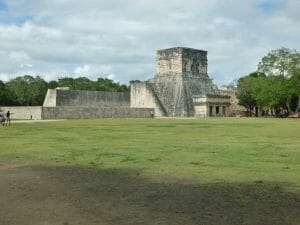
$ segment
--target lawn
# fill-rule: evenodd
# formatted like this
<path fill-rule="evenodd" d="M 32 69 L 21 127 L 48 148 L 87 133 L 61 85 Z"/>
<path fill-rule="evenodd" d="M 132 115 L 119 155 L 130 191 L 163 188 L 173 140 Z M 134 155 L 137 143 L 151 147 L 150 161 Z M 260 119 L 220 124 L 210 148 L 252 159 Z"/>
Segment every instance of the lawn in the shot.
<path fill-rule="evenodd" d="M 242 119 L 228 118 L 220 119 L 209 119 L 116 119 L 94 120 L 72 120 L 44 123 L 22 123 L 14 124 L 10 127 L 1 127 L 0 132 L 1 141 L 0 160 L 8 162 L 19 162 L 27 164 L 60 165 L 74 165 L 82 167 L 90 167 L 98 169 L 131 169 L 136 170 L 143 175 L 152 179 L 160 180 L 169 177 L 210 183 L 227 182 L 273 183 L 287 189 L 300 192 L 300 120 L 278 119 Z"/>
<path fill-rule="evenodd" d="M 45 224 L 74 225 L 130 225 L 134 224 L 153 225 L 183 225 L 233 225 L 237 224 L 252 225 L 300 225 L 300 120 L 284 119 L 230 118 L 210 118 L 208 119 L 114 119 L 92 120 L 71 120 L 51 122 L 23 123 L 13 123 L 11 127 L 0 127 L 0 225 L 38 225 Z"/>

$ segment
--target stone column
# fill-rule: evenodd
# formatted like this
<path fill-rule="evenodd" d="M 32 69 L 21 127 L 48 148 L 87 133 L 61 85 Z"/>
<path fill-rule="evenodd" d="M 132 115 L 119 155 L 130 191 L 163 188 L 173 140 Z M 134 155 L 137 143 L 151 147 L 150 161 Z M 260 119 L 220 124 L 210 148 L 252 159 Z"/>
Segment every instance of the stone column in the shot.
<path fill-rule="evenodd" d="M 226 106 L 222 106 L 222 116 L 226 117 L 227 115 L 226 116 L 227 111 L 227 107 Z"/>
<path fill-rule="evenodd" d="M 213 105 L 212 117 L 213 115 L 215 118 L 216 114 L 216 105 Z"/>

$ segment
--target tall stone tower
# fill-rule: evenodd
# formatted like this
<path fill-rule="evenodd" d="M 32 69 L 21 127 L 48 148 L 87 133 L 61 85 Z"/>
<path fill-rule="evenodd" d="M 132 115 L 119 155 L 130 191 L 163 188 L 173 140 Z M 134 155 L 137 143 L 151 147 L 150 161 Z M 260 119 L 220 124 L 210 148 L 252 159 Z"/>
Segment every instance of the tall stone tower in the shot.
<path fill-rule="evenodd" d="M 156 59 L 157 67 L 157 72 L 154 78 L 144 82 L 131 83 L 131 107 L 148 107 L 155 108 L 155 114 L 159 116 L 175 116 L 184 117 L 195 116 L 195 104 L 194 100 L 196 96 L 213 95 L 217 95 L 217 88 L 212 82 L 207 73 L 207 53 L 206 51 L 189 48 L 179 47 L 158 50 Z"/>
<path fill-rule="evenodd" d="M 157 50 L 157 76 L 166 76 L 175 75 L 180 76 L 183 78 L 208 78 L 207 71 L 207 52 L 202 50 L 198 50 L 189 48 L 176 47 L 178 48 L 173 48 L 161 50 Z"/>

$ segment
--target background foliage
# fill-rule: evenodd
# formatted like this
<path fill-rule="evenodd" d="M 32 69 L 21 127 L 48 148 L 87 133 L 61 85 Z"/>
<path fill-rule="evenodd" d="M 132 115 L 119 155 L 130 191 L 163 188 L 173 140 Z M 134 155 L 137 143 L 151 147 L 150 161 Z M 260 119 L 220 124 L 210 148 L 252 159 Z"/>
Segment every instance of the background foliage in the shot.
<path fill-rule="evenodd" d="M 279 115 L 281 116 L 286 115 L 300 111 L 300 53 L 294 50 L 283 48 L 272 51 L 262 58 L 258 65 L 257 71 L 250 74 L 239 79 L 237 85 L 237 96 L 239 100 L 239 104 L 246 107 L 250 114 L 251 115 Z"/>
<path fill-rule="evenodd" d="M 54 89 L 57 87 L 70 87 L 71 90 L 82 90 L 101 91 L 124 92 L 129 91 L 129 87 L 123 84 L 117 83 L 110 79 L 104 78 L 99 78 L 95 81 L 89 79 L 85 77 L 74 78 L 68 77 L 61 78 L 57 80 L 54 80 L 47 82 L 39 76 L 34 77 L 29 75 L 25 75 L 23 76 L 19 76 L 7 82 L 6 83 L 0 80 L 0 105 L 13 106 L 35 106 L 42 105 L 47 89 Z"/>

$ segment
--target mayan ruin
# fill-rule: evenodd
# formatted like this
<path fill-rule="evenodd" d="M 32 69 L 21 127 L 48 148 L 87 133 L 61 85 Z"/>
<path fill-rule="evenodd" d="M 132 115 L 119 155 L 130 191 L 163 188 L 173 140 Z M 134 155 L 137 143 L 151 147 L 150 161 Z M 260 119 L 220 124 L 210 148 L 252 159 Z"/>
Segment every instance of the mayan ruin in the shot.
<path fill-rule="evenodd" d="M 218 94 L 218 90 L 209 77 L 207 71 L 207 53 L 206 51 L 189 48 L 177 47 L 166 49 L 158 50 L 156 59 L 157 69 L 157 73 L 154 78 L 143 82 L 135 82 L 131 84 L 131 107 L 154 108 L 156 116 L 166 116 L 187 117 L 200 116 L 204 117 L 209 116 L 227 116 L 230 103 L 230 97 Z"/>

